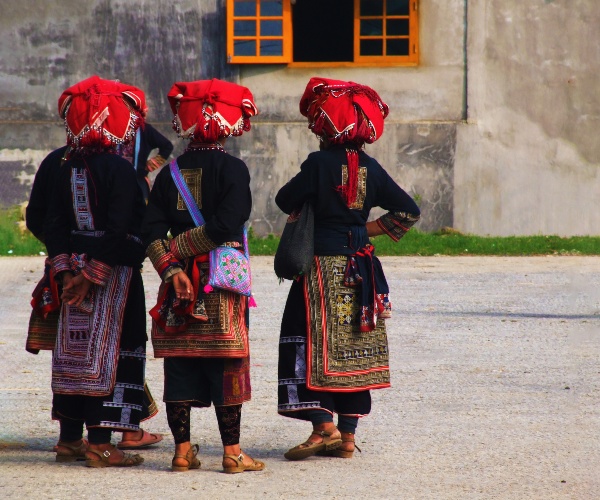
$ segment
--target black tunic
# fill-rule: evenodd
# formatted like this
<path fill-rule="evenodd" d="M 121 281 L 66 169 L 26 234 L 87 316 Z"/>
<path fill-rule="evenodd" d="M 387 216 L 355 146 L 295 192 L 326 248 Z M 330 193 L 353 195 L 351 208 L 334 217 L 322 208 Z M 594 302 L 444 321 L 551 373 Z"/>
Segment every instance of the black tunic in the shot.
<path fill-rule="evenodd" d="M 244 223 L 249 219 L 252 203 L 252 199 L 249 186 L 250 178 L 248 169 L 243 161 L 219 150 L 188 151 L 177 158 L 178 165 L 196 200 L 206 222 L 206 233 L 215 244 L 219 245 L 225 242 L 233 241 L 242 242 L 242 232 Z M 164 239 L 170 230 L 173 237 L 196 226 L 182 201 L 171 176 L 169 167 L 164 167 L 155 179 L 142 229 L 143 240 L 146 246 L 158 239 Z"/>
<path fill-rule="evenodd" d="M 145 208 L 141 193 L 137 188 L 136 175 L 128 162 L 115 154 L 103 153 L 87 157 L 70 159 L 59 167 L 44 227 L 45 241 L 50 259 L 61 255 L 86 254 L 90 260 L 100 262 L 109 267 L 124 266 L 133 268 L 131 278 L 125 291 L 126 297 L 120 333 L 119 350 L 114 390 L 106 396 L 55 394 L 53 402 L 53 414 L 55 418 L 67 418 L 85 421 L 88 427 L 102 427 L 120 430 L 137 430 L 142 416 L 142 404 L 144 397 L 144 369 L 146 334 L 146 315 L 143 286 L 140 271 L 145 252 L 139 240 L 141 222 Z M 73 191 L 72 176 L 75 172 L 85 174 L 85 193 L 78 197 Z M 92 222 L 82 223 L 81 212 L 77 209 L 78 201 L 87 205 Z M 89 230 L 91 234 L 74 234 L 73 231 Z M 138 243 L 132 237 L 138 237 Z"/>
<path fill-rule="evenodd" d="M 216 245 L 231 242 L 243 243 L 243 227 L 250 215 L 252 202 L 249 170 L 243 161 L 217 149 L 187 151 L 177 158 L 178 166 L 206 222 L 205 227 L 206 235 Z M 196 335 L 193 324 L 189 326 L 193 333 L 185 332 L 176 337 L 170 334 L 173 340 L 170 344 L 179 342 L 191 351 L 183 358 L 178 351 L 162 352 L 168 349 L 163 346 L 160 351 L 164 357 L 165 385 L 164 402 L 184 401 L 198 407 L 240 404 L 251 398 L 249 358 L 218 358 L 194 357 L 193 348 L 186 342 L 186 338 Z M 164 167 L 157 177 L 150 195 L 142 230 L 143 239 L 146 246 L 152 246 L 158 241 L 166 241 L 169 232 L 174 238 L 196 227 L 173 181 L 169 167 Z M 210 318 L 205 333 L 218 332 L 221 327 L 219 318 Z M 159 351 L 159 327 L 153 321 L 153 337 L 155 352 Z M 166 246 L 148 254 L 154 262 L 169 251 Z M 237 296 L 236 301 L 248 302 L 246 297 Z M 229 296 L 233 294 L 216 290 L 210 295 L 224 293 Z M 246 306 L 246 329 L 248 324 L 248 311 Z M 163 269 L 156 268 L 162 276 Z"/>
<path fill-rule="evenodd" d="M 368 243 L 365 227 L 372 207 L 380 207 L 389 211 L 381 220 L 404 220 L 406 213 L 412 221 L 405 226 L 410 227 L 418 218 L 420 212 L 414 201 L 389 175 L 378 162 L 363 151 L 359 152 L 357 200 L 349 208 L 339 189 L 347 176 L 347 157 L 345 146 L 333 146 L 326 150 L 311 153 L 301 166 L 300 172 L 278 191 L 276 198 L 277 205 L 287 214 L 301 207 L 308 200 L 312 200 L 315 213 L 315 255 L 320 255 L 322 259 L 334 259 L 338 256 L 351 255 Z M 307 315 L 306 296 L 303 286 L 312 286 L 308 276 L 292 283 L 282 319 L 280 338 L 278 373 L 279 377 L 278 400 L 278 412 L 285 416 L 309 420 L 308 410 L 319 410 L 351 416 L 362 416 L 368 414 L 371 408 L 371 399 L 369 390 L 347 388 L 344 392 L 323 386 L 318 391 L 307 388 L 307 343 L 312 341 L 307 336 L 307 317 L 319 322 L 312 314 Z M 385 334 L 385 326 L 380 318 L 377 327 Z M 360 315 L 358 311 L 354 311 L 352 323 L 356 323 Z M 328 322 L 335 322 L 338 318 L 327 318 Z M 311 332 L 317 328 L 312 324 Z M 311 275 L 315 272 L 315 263 Z"/>

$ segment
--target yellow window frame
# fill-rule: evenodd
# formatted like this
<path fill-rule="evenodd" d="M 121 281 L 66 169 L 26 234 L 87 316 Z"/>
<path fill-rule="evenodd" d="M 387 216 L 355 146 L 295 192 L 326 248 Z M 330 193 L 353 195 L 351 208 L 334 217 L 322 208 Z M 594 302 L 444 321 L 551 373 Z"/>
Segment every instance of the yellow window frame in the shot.
<path fill-rule="evenodd" d="M 282 0 L 282 16 L 261 16 L 260 9 L 260 0 L 255 0 L 256 10 L 256 16 L 234 16 L 234 0 L 227 0 L 227 62 L 234 64 L 251 64 L 270 63 L 287 64 L 293 67 L 387 66 L 388 65 L 402 66 L 417 65 L 419 61 L 418 28 L 418 0 L 411 0 L 409 14 L 409 35 L 395 36 L 388 36 L 386 32 L 386 20 L 393 19 L 404 19 L 408 16 L 386 16 L 385 9 L 387 0 L 384 0 L 384 13 L 380 16 L 360 16 L 360 0 L 354 0 L 354 60 L 350 62 L 342 61 L 320 62 L 293 62 L 293 29 L 291 11 L 291 0 Z M 360 55 L 360 41 L 370 39 L 381 39 L 385 53 L 386 40 L 397 39 L 407 39 L 409 46 L 409 54 L 398 56 L 377 55 L 371 56 Z M 260 54 L 260 40 L 282 40 L 282 56 L 263 56 L 259 55 L 243 56 L 234 54 L 234 43 L 239 40 L 256 41 L 256 53 Z M 375 36 L 360 35 L 360 26 L 363 19 L 383 19 L 383 34 Z M 260 20 L 278 20 L 282 19 L 282 36 L 260 36 Z M 256 21 L 256 35 L 246 37 L 234 35 L 234 21 Z"/>
<path fill-rule="evenodd" d="M 291 13 L 291 5 L 290 0 L 282 0 L 282 16 L 262 16 L 260 10 L 260 0 L 255 0 L 256 10 L 256 16 L 234 16 L 234 0 L 227 0 L 226 8 L 227 26 L 227 59 L 228 63 L 287 63 L 292 61 L 292 36 Z M 260 22 L 270 20 L 282 20 L 282 36 L 262 36 L 260 32 Z M 282 40 L 282 55 L 278 56 L 268 55 L 260 55 L 260 42 L 266 40 Z M 234 25 L 235 21 L 256 21 L 256 36 L 236 36 L 234 32 Z M 234 55 L 234 46 L 235 42 L 243 40 L 256 42 L 256 55 L 250 56 Z"/>
<path fill-rule="evenodd" d="M 419 60 L 418 43 L 418 0 L 411 0 L 409 3 L 409 16 L 389 16 L 385 14 L 388 0 L 384 0 L 383 9 L 383 14 L 380 16 L 360 16 L 360 0 L 354 0 L 354 63 L 371 63 L 374 65 L 382 65 L 394 63 L 401 65 L 417 65 Z M 399 55 L 389 56 L 385 54 L 386 48 L 386 41 L 395 39 L 399 40 L 404 39 L 408 40 L 409 51 L 409 55 Z M 384 54 L 375 56 L 365 56 L 360 54 L 360 42 L 363 40 L 382 40 Z M 360 31 L 361 21 L 369 19 L 382 19 L 383 34 L 373 36 L 361 35 Z M 409 23 L 409 35 L 401 35 L 395 36 L 387 34 L 387 21 L 397 19 L 408 19 Z"/>

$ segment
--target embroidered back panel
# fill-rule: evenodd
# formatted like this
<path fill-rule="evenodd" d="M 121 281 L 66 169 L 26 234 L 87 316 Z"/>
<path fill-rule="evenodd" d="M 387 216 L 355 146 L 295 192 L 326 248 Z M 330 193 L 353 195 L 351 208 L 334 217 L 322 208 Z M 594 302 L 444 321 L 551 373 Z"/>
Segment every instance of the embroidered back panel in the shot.
<path fill-rule="evenodd" d="M 114 266 L 106 286 L 94 286 L 93 309 L 91 315 L 76 307 L 63 303 L 59 323 L 57 341 L 53 357 L 52 388 L 55 393 L 64 394 L 80 394 L 94 396 L 105 396 L 112 392 L 115 381 L 122 324 L 132 272 L 132 268 L 121 266 Z"/>
<path fill-rule="evenodd" d="M 73 197 L 73 205 L 74 213 L 78 229 L 81 230 L 94 230 L 94 222 L 92 213 L 89 204 L 87 178 L 84 170 L 72 169 L 71 180 L 71 186 Z"/>
<path fill-rule="evenodd" d="M 343 281 L 347 257 L 343 256 L 316 256 L 310 273 L 305 280 L 305 300 L 308 313 L 307 350 L 307 387 L 314 390 L 340 391 L 341 392 L 390 387 L 388 347 L 385 322 L 379 319 L 374 330 L 369 332 L 361 332 L 360 327 L 361 312 L 360 288 L 344 286 Z"/>
<path fill-rule="evenodd" d="M 201 180 L 202 182 L 202 168 L 197 169 L 182 169 L 181 173 L 188 186 L 191 193 L 199 208 L 202 209 Z M 177 210 L 188 210 L 184 200 L 180 192 L 178 192 Z"/>
<path fill-rule="evenodd" d="M 363 207 L 366 196 L 366 189 L 367 167 L 358 167 L 358 178 L 357 193 L 356 200 L 348 207 L 351 209 L 362 209 Z M 342 165 L 342 185 L 346 186 L 348 183 L 348 165 Z"/>
<path fill-rule="evenodd" d="M 165 318 L 167 327 L 176 328 L 184 322 L 188 322 L 184 332 L 178 333 L 167 333 L 153 320 L 152 325 L 152 340 L 155 357 L 170 357 L 174 356 L 189 357 L 222 357 L 241 358 L 249 355 L 248 342 L 248 332 L 245 319 L 247 304 L 247 298 L 238 294 L 216 289 L 212 293 L 202 294 L 203 300 L 196 303 L 195 315 L 208 317 L 208 321 L 193 321 L 174 314 L 172 310 L 159 310 L 160 315 Z M 208 263 L 201 263 L 202 273 L 201 285 L 205 286 Z M 165 287 L 170 285 L 162 283 L 159 293 L 159 302 L 164 295 Z"/>

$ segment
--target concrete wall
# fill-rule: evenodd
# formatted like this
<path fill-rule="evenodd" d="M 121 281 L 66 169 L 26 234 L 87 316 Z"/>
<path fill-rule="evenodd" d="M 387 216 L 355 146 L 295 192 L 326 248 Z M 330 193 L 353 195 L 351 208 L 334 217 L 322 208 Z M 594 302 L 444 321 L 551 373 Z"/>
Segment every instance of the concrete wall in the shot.
<path fill-rule="evenodd" d="M 600 3 L 589 0 L 560 1 L 556 0 L 520 1 L 488 0 L 483 7 L 469 1 L 468 26 L 468 123 L 458 125 L 454 191 L 454 226 L 464 231 L 482 234 L 507 235 L 550 234 L 571 235 L 600 234 L 600 145 L 597 128 L 600 123 L 600 85 L 597 80 L 600 69 Z"/>
<path fill-rule="evenodd" d="M 592 31 L 600 19 L 600 4 L 585 0 L 559 1 L 545 0 L 468 2 L 464 0 L 420 0 L 420 64 L 416 67 L 363 68 L 290 68 L 284 65 L 227 65 L 225 61 L 225 1 L 106 0 L 41 2 L 30 0 L 4 0 L 0 28 L 0 205 L 26 200 L 36 166 L 50 150 L 65 143 L 64 131 L 56 116 L 56 101 L 64 88 L 92 74 L 133 83 L 146 91 L 150 108 L 149 120 L 176 143 L 176 154 L 185 146 L 172 133 L 166 94 L 173 82 L 215 77 L 239 82 L 253 90 L 260 112 L 250 133 L 227 142 L 228 150 L 244 159 L 251 170 L 254 201 L 251 223 L 258 234 L 279 233 L 285 219 L 273 201 L 276 192 L 298 169 L 304 157 L 318 145 L 298 110 L 298 101 L 311 75 L 358 81 L 373 86 L 392 109 L 382 139 L 366 148 L 409 193 L 418 196 L 423 213 L 420 230 L 434 230 L 446 225 L 477 234 L 600 234 L 600 214 L 586 210 L 599 198 L 599 144 L 593 132 L 600 108 L 598 85 L 594 80 L 600 65 L 598 37 Z"/>

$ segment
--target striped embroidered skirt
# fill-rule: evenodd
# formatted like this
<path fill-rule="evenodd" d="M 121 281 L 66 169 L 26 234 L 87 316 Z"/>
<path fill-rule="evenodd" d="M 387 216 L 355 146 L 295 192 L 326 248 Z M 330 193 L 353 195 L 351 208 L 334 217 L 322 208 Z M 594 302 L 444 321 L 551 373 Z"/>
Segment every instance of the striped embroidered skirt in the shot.
<path fill-rule="evenodd" d="M 278 412 L 285 416 L 308 420 L 306 410 L 320 409 L 333 413 L 354 416 L 363 416 L 369 413 L 371 408 L 370 389 L 390 387 L 387 339 L 384 320 L 380 318 L 372 331 L 364 332 L 361 328 L 362 311 L 360 289 L 344 285 L 344 277 L 347 261 L 347 256 L 315 256 L 311 271 L 305 278 L 292 283 L 283 315 L 280 337 L 278 375 Z"/>
<path fill-rule="evenodd" d="M 65 418 L 85 421 L 87 427 L 101 427 L 124 431 L 138 430 L 141 418 L 148 418 L 148 409 L 143 416 L 143 400 L 151 396 L 146 394 L 144 381 L 146 350 L 146 315 L 143 283 L 139 270 L 133 270 L 124 290 L 122 319 L 115 357 L 116 363 L 111 362 L 104 364 L 106 360 L 94 360 L 98 364 L 114 371 L 114 381 L 106 395 L 91 395 L 83 389 L 79 394 L 77 389 L 61 382 L 54 391 L 52 414 L 55 419 Z M 106 302 L 99 296 L 94 306 L 110 302 L 113 306 L 120 301 L 115 297 Z M 84 378 L 84 389 L 90 382 Z M 56 362 L 54 362 L 53 375 L 56 371 Z M 64 385 L 69 392 L 62 391 Z M 154 409 L 149 413 L 155 413 Z"/>

